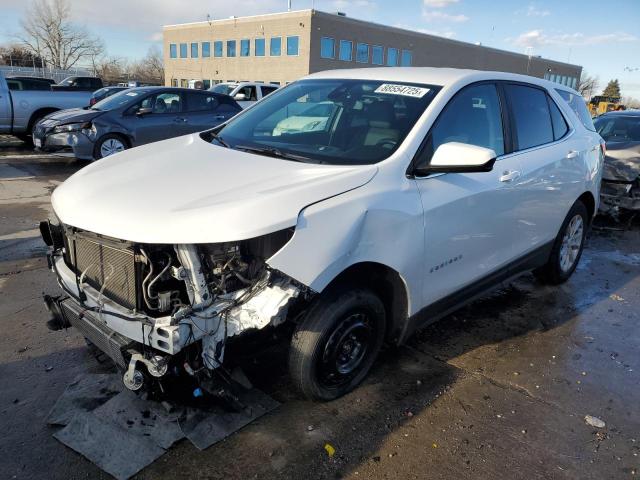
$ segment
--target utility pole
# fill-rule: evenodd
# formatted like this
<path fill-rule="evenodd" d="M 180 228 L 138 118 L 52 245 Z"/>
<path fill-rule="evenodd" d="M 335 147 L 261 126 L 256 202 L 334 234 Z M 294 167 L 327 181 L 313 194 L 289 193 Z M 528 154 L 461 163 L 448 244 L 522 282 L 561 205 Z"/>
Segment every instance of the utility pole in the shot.
<path fill-rule="evenodd" d="M 290 13 L 291 9 L 291 0 L 288 0 L 288 10 Z"/>

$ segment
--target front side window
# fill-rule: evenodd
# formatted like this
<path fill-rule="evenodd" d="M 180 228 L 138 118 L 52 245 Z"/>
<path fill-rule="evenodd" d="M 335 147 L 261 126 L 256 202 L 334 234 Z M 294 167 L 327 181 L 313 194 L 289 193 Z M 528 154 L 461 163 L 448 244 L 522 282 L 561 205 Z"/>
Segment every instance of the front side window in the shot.
<path fill-rule="evenodd" d="M 132 108 L 134 112 L 142 108 L 150 108 L 153 115 L 154 114 L 178 113 L 182 111 L 181 98 L 180 93 L 170 92 L 163 92 L 147 96 Z"/>
<path fill-rule="evenodd" d="M 299 37 L 297 36 L 291 36 L 287 37 L 287 55 L 294 56 L 298 55 L 299 53 Z"/>
<path fill-rule="evenodd" d="M 387 66 L 397 66 L 398 64 L 398 49 L 394 48 L 388 48 L 387 55 Z"/>
<path fill-rule="evenodd" d="M 438 118 L 430 133 L 430 153 L 435 152 L 440 145 L 451 142 L 456 142 L 478 146 L 491 149 L 499 156 L 504 154 L 504 137 L 499 97 L 494 84 L 482 84 L 465 88 L 450 101 Z M 425 158 L 426 162 L 431 158 Z"/>
<path fill-rule="evenodd" d="M 368 63 L 369 61 L 369 45 L 364 43 L 359 43 L 357 44 L 356 53 L 356 62 L 361 63 Z"/>
<path fill-rule="evenodd" d="M 227 42 L 227 57 L 235 57 L 236 55 L 236 41 L 234 40 L 230 40 L 228 41 Z"/>
<path fill-rule="evenodd" d="M 340 43 L 339 59 L 343 61 L 352 61 L 352 57 L 353 43 L 350 41 L 345 40 L 341 40 Z"/>
<path fill-rule="evenodd" d="M 244 86 L 239 89 L 236 93 L 236 95 L 240 94 L 244 95 L 244 100 L 247 101 L 256 101 L 258 100 L 257 95 L 257 91 L 256 86 Z"/>
<path fill-rule="evenodd" d="M 384 63 L 384 50 L 382 46 L 373 46 L 372 49 L 372 64 L 377 65 L 383 65 Z"/>
<path fill-rule="evenodd" d="M 191 43 L 191 58 L 198 58 L 198 43 Z"/>
<path fill-rule="evenodd" d="M 344 79 L 319 79 L 299 81 L 273 93 L 218 130 L 217 135 L 232 148 L 262 155 L 297 161 L 338 165 L 373 164 L 385 159 L 399 147 L 438 91 L 440 87 L 412 84 L 401 84 L 413 87 L 414 96 L 398 94 L 398 82 L 388 85 L 381 81 Z M 216 144 L 215 137 L 202 136 Z"/>
<path fill-rule="evenodd" d="M 281 54 L 281 37 L 274 37 L 270 39 L 270 56 L 280 56 Z"/>
<path fill-rule="evenodd" d="M 255 39 L 254 46 L 254 50 L 255 56 L 265 56 L 265 39 L 263 38 L 258 38 L 260 39 Z"/>
<path fill-rule="evenodd" d="M 576 114 L 583 125 L 589 130 L 596 131 L 594 124 L 583 97 L 567 91 L 559 89 L 556 89 L 556 91 Z"/>
<path fill-rule="evenodd" d="M 595 120 L 595 126 L 597 131 L 606 142 L 640 142 L 640 116 L 619 116 L 602 116 Z"/>
<path fill-rule="evenodd" d="M 202 42 L 202 56 L 203 58 L 210 57 L 210 42 Z"/>
<path fill-rule="evenodd" d="M 241 41 L 241 50 L 240 55 L 244 57 L 246 57 L 250 55 L 250 40 L 248 39 L 244 39 L 242 40 Z"/>
<path fill-rule="evenodd" d="M 408 50 L 402 50 L 401 62 L 401 66 L 406 67 L 411 66 L 412 64 L 412 52 Z"/>
<path fill-rule="evenodd" d="M 170 44 L 170 58 L 177 58 L 177 45 L 175 44 Z"/>
<path fill-rule="evenodd" d="M 546 93 L 542 89 L 521 85 L 504 85 L 514 119 L 517 150 L 523 150 L 552 142 L 554 139 L 553 130 L 549 108 L 546 97 Z"/>
<path fill-rule="evenodd" d="M 214 56 L 217 57 L 222 57 L 223 55 L 223 42 L 221 41 L 215 41 L 214 44 Z"/>
<path fill-rule="evenodd" d="M 321 58 L 331 59 L 335 58 L 335 39 L 327 37 L 321 37 Z"/>
<path fill-rule="evenodd" d="M 187 56 L 188 48 L 187 43 L 181 43 L 180 46 L 180 58 L 187 58 Z"/>

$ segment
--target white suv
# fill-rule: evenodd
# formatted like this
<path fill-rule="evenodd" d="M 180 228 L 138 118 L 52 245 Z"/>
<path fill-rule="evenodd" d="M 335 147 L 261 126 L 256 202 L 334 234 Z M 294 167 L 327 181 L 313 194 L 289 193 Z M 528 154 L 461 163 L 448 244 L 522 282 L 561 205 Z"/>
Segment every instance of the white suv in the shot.
<path fill-rule="evenodd" d="M 293 383 L 307 397 L 326 400 L 340 396 L 362 382 L 384 342 L 402 343 L 414 330 L 441 317 L 523 271 L 534 270 L 541 280 L 554 284 L 568 280 L 579 261 L 588 227 L 597 208 L 603 157 L 601 138 L 582 123 L 584 102 L 567 103 L 549 81 L 514 74 L 431 68 L 385 68 L 331 71 L 315 74 L 289 85 L 215 129 L 128 150 L 83 168 L 54 191 L 51 201 L 58 220 L 41 225 L 45 239 L 52 247 L 50 262 L 65 296 L 46 298 L 54 315 L 51 328 L 73 325 L 123 368 L 125 385 L 134 390 L 176 374 L 202 383 L 235 362 L 229 346 L 250 337 L 254 346 L 272 343 L 277 335 L 290 339 L 290 370 Z M 329 102 L 322 128 L 275 130 L 282 121 Z"/>

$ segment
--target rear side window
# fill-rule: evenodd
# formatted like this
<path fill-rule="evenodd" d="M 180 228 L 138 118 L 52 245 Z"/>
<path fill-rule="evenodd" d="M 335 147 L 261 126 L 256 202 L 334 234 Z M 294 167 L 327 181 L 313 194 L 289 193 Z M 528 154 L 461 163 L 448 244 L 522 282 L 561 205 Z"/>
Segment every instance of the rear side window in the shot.
<path fill-rule="evenodd" d="M 520 85 L 505 85 L 505 87 L 513 116 L 515 131 L 517 150 L 522 150 L 545 144 L 554 141 L 554 135 L 546 92 L 537 88 Z"/>
<path fill-rule="evenodd" d="M 554 139 L 557 140 L 563 137 L 568 131 L 568 127 L 564 118 L 558 107 L 552 99 L 547 96 L 548 101 L 550 110 L 553 129 Z"/>
<path fill-rule="evenodd" d="M 212 111 L 216 109 L 218 102 L 215 96 L 202 94 L 193 92 L 186 93 L 187 103 L 187 112 L 201 112 Z"/>
<path fill-rule="evenodd" d="M 574 93 L 559 89 L 556 89 L 556 91 L 576 114 L 585 128 L 592 131 L 596 131 L 590 114 L 587 108 L 583 97 Z"/>

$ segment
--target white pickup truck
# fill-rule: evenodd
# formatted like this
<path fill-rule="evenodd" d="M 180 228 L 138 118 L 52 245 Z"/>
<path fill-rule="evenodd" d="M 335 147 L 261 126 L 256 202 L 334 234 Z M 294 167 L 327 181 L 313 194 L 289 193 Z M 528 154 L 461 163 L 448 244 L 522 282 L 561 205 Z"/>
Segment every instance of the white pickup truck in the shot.
<path fill-rule="evenodd" d="M 4 76 L 0 72 L 0 134 L 11 134 L 30 142 L 32 130 L 39 120 L 51 113 L 58 110 L 88 106 L 92 91 L 54 91 L 40 90 L 10 91 Z"/>

